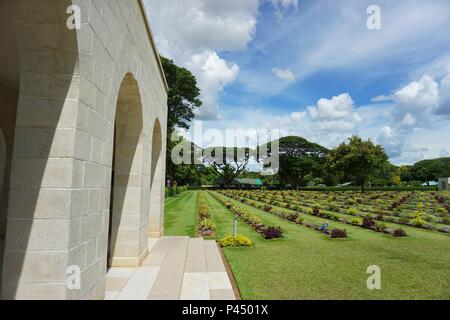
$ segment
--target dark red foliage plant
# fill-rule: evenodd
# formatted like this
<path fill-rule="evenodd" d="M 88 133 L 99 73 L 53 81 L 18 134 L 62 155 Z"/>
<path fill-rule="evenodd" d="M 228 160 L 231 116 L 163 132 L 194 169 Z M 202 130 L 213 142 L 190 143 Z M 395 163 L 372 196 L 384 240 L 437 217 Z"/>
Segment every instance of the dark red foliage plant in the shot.
<path fill-rule="evenodd" d="M 336 229 L 338 228 L 331 230 L 331 237 L 334 238 L 347 238 L 347 234 L 346 230 L 340 229 Z"/>
<path fill-rule="evenodd" d="M 276 227 L 270 226 L 262 230 L 262 236 L 266 239 L 271 239 L 278 238 L 282 237 L 282 231 L 280 227 Z"/>

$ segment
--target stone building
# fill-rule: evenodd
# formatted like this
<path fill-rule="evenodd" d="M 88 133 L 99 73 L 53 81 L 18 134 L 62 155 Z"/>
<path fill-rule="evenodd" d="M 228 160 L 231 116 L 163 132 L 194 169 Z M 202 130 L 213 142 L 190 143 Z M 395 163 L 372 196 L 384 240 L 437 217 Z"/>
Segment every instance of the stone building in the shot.
<path fill-rule="evenodd" d="M 137 0 L 0 0 L 0 255 L 2 299 L 103 299 L 105 291 L 105 276 L 108 266 L 138 266 L 146 256 L 148 237 L 159 237 L 163 231 L 163 198 L 167 112 L 167 87 L 142 2 Z M 77 275 L 77 267 L 81 273 L 81 289 L 75 289 L 67 285 L 67 272 Z M 80 28 L 71 29 L 67 23 L 80 7 Z"/>
<path fill-rule="evenodd" d="M 450 190 L 450 178 L 440 178 L 438 183 L 438 187 L 439 191 L 445 191 Z"/>

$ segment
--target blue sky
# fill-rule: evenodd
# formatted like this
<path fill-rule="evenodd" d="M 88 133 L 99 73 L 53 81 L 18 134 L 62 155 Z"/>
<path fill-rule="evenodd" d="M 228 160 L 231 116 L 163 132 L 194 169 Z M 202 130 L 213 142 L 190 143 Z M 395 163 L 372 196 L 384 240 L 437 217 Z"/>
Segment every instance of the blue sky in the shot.
<path fill-rule="evenodd" d="M 146 0 L 148 14 L 160 52 L 189 69 L 197 76 L 204 103 L 195 120 L 202 121 L 204 130 L 213 129 L 223 132 L 227 129 L 279 129 L 283 135 L 300 135 L 329 147 L 335 146 L 353 134 L 372 139 L 384 146 L 395 164 L 412 163 L 421 159 L 450 155 L 450 29 L 450 2 L 445 0 L 420 1 L 410 0 L 386 1 L 342 0 L 330 1 L 308 0 Z M 370 15 L 366 12 L 368 7 L 375 4 L 381 9 L 381 30 L 368 30 L 366 22 Z M 203 145 L 208 143 L 192 140 Z"/>

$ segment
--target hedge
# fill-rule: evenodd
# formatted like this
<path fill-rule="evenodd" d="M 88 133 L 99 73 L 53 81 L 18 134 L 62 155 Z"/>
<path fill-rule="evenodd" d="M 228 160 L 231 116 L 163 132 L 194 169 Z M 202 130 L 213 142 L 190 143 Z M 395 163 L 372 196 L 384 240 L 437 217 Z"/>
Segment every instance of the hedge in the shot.
<path fill-rule="evenodd" d="M 188 190 L 188 187 L 186 186 L 178 186 L 174 187 L 166 187 L 165 190 L 165 197 L 171 197 L 180 193 L 184 192 Z"/>
<path fill-rule="evenodd" d="M 427 186 L 425 187 L 374 187 L 368 188 L 367 186 L 364 190 L 368 192 L 373 191 L 398 191 L 396 192 L 405 191 L 437 191 L 437 187 L 435 186 Z M 359 191 L 362 189 L 359 187 L 307 187 L 305 188 L 300 188 L 297 190 L 306 191 Z"/>

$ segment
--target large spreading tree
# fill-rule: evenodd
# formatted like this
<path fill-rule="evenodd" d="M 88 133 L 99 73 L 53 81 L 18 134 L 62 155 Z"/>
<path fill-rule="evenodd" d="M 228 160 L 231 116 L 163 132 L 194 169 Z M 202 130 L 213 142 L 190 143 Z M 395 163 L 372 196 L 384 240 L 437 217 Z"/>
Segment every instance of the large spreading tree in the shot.
<path fill-rule="evenodd" d="M 279 163 L 278 180 L 284 185 L 289 185 L 295 188 L 302 186 L 306 186 L 310 181 L 316 178 L 322 178 L 326 176 L 324 166 L 329 150 L 319 144 L 313 143 L 301 137 L 294 136 L 282 137 L 277 141 L 279 146 Z M 268 144 L 268 149 L 270 150 L 273 142 Z"/>
<path fill-rule="evenodd" d="M 239 177 L 247 168 L 251 155 L 251 150 L 248 148 L 239 148 L 235 147 L 231 148 L 223 147 L 212 147 L 203 150 L 203 161 L 214 170 L 221 179 L 222 184 L 227 185 L 231 185 L 235 179 Z"/>
<path fill-rule="evenodd" d="M 342 172 L 346 178 L 350 179 L 357 185 L 361 187 L 361 191 L 365 192 L 365 185 L 369 182 L 371 178 L 376 177 L 379 173 L 385 169 L 388 162 L 388 157 L 384 149 L 380 145 L 376 145 L 370 140 L 365 141 L 359 137 L 353 136 L 348 141 L 341 144 L 329 154 L 328 160 L 331 168 L 334 170 Z"/>
<path fill-rule="evenodd" d="M 415 180 L 423 181 L 428 183 L 430 181 L 436 181 L 440 178 L 450 176 L 450 158 L 440 158 L 438 159 L 423 160 L 414 164 L 411 169 L 411 173 Z"/>

